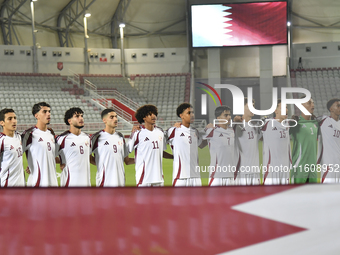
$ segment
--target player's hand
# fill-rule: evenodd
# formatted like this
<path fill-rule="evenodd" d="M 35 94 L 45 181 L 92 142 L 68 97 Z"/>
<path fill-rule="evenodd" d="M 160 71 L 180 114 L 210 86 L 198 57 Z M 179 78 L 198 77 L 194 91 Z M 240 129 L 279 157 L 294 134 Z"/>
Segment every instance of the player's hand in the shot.
<path fill-rule="evenodd" d="M 209 123 L 206 127 L 206 129 L 213 128 L 214 128 L 214 125 L 211 123 Z"/>
<path fill-rule="evenodd" d="M 233 121 L 236 122 L 242 122 L 243 121 L 242 116 L 235 116 Z"/>
<path fill-rule="evenodd" d="M 62 172 L 65 167 L 65 164 L 60 164 L 60 169 Z"/>
<path fill-rule="evenodd" d="M 181 126 L 181 122 L 176 122 L 173 127 L 178 128 L 182 127 Z"/>
<path fill-rule="evenodd" d="M 131 132 L 133 133 L 140 130 L 140 126 L 139 125 L 135 125 L 132 127 L 132 131 Z"/>
<path fill-rule="evenodd" d="M 28 166 L 27 167 L 25 170 L 27 174 L 31 174 L 31 172 Z"/>

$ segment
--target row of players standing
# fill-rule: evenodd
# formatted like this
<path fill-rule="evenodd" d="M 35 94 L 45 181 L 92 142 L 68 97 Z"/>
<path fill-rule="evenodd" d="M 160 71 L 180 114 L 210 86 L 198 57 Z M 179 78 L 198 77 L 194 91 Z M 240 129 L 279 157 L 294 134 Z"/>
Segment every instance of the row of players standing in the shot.
<path fill-rule="evenodd" d="M 70 125 L 70 129 L 54 139 L 54 132 L 46 127 L 50 121 L 50 106 L 44 102 L 34 105 L 32 112 L 37 119 L 37 125 L 25 131 L 21 137 L 16 131 L 16 116 L 13 110 L 5 109 L 0 112 L 0 122 L 4 130 L 0 137 L 1 151 L 1 186 L 24 186 L 24 175 L 22 169 L 22 152 L 26 151 L 29 167 L 25 170 L 30 174 L 27 186 L 57 186 L 56 171 L 56 163 L 60 163 L 63 169 L 61 177 L 61 186 L 90 186 L 90 163 L 97 165 L 96 186 L 125 186 L 124 161 L 127 165 L 136 162 L 136 186 L 162 186 L 164 182 L 162 167 L 162 157 L 174 158 L 173 171 L 173 186 L 201 186 L 200 174 L 197 170 L 198 160 L 197 146 L 204 147 L 208 140 L 211 157 L 211 167 L 209 185 L 260 184 L 258 148 L 258 140 L 263 133 L 263 161 L 267 168 L 262 181 L 266 184 L 289 184 L 289 171 L 295 183 L 317 182 L 316 171 L 312 171 L 312 165 L 316 166 L 316 144 L 319 122 L 323 140 L 319 139 L 320 144 L 319 163 L 327 166 L 323 171 L 322 181 L 337 182 L 336 171 L 330 171 L 330 165 L 336 166 L 339 162 L 339 131 L 340 99 L 332 99 L 326 104 L 332 116 L 323 118 L 318 122 L 305 115 L 301 116 L 296 127 L 290 129 L 293 141 L 293 168 L 287 172 L 287 167 L 291 168 L 290 145 L 288 128 L 279 124 L 288 116 L 282 116 L 279 103 L 275 112 L 276 120 L 267 120 L 261 129 L 245 125 L 232 128 L 225 122 L 214 127 L 208 126 L 203 137 L 198 131 L 190 126 L 194 117 L 191 105 L 184 103 L 177 108 L 177 114 L 183 122 L 165 132 L 155 126 L 157 115 L 157 107 L 147 104 L 136 111 L 136 118 L 143 125 L 140 130 L 133 132 L 127 146 L 122 135 L 115 130 L 118 122 L 117 115 L 112 109 L 107 109 L 102 112 L 102 118 L 106 128 L 94 134 L 91 139 L 80 130 L 84 126 L 83 111 L 79 108 L 71 108 L 65 114 L 65 123 Z M 230 110 L 227 106 L 217 107 L 215 114 L 215 118 L 230 121 Z M 252 116 L 245 100 L 245 113 L 238 120 L 249 121 Z M 218 172 L 218 166 L 235 166 L 235 170 Z M 311 114 L 315 108 L 311 99 L 304 105 Z M 166 149 L 166 141 L 171 144 L 174 156 L 162 151 Z M 128 157 L 128 153 L 135 149 L 135 160 Z M 279 171 L 275 166 L 281 166 Z M 334 138 L 327 138 L 332 134 Z"/>

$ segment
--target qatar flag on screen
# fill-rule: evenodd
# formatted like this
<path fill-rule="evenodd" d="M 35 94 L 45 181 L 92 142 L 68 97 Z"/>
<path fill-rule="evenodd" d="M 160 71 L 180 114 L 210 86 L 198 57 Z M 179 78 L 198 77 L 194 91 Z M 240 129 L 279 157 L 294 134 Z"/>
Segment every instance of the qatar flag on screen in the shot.
<path fill-rule="evenodd" d="M 195 5 L 191 6 L 192 10 L 192 47 L 211 47 L 259 45 L 287 44 L 287 2 L 264 2 L 262 3 L 226 4 L 202 5 Z"/>

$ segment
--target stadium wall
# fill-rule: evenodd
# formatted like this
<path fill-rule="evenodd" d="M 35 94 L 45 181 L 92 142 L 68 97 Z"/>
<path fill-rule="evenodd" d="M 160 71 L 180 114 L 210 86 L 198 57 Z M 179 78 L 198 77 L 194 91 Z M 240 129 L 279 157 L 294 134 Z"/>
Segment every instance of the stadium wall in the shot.
<path fill-rule="evenodd" d="M 302 65 L 304 69 L 311 68 L 320 68 L 335 67 L 339 67 L 340 57 L 340 42 L 323 42 L 319 43 L 309 43 L 295 44 L 293 45 L 294 63 L 293 69 L 298 68 L 298 64 L 300 56 L 302 59 Z"/>
<path fill-rule="evenodd" d="M 176 73 L 185 73 L 189 72 L 189 58 L 187 48 L 160 48 L 156 49 L 125 49 L 126 71 L 127 75 L 134 74 Z M 84 73 L 84 48 L 42 47 L 38 49 L 38 69 L 40 73 L 59 73 L 62 75 L 68 75 L 68 70 L 78 73 Z M 33 54 L 31 46 L 0 45 L 0 72 L 16 72 L 29 73 L 33 72 Z M 90 74 L 121 74 L 121 54 L 120 49 L 89 48 L 89 52 Z M 159 57 L 153 57 L 156 52 Z M 132 58 L 132 54 L 135 54 L 136 58 Z M 43 56 L 43 52 L 46 52 L 46 56 Z M 113 53 L 114 57 L 110 57 Z"/>

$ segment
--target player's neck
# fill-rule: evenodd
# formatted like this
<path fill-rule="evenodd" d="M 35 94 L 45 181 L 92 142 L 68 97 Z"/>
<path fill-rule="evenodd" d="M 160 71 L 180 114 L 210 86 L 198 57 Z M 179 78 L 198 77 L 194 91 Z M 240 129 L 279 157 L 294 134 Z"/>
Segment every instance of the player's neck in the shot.
<path fill-rule="evenodd" d="M 37 128 L 43 131 L 47 131 L 47 124 L 43 123 L 42 123 L 38 121 L 36 125 Z"/>
<path fill-rule="evenodd" d="M 331 113 L 330 117 L 334 119 L 336 121 L 340 120 L 339 119 L 339 116 L 332 113 Z"/>
<path fill-rule="evenodd" d="M 14 137 L 14 135 L 15 131 L 13 129 L 13 131 L 5 129 L 4 128 L 3 132 L 6 136 L 13 137 Z"/>
<path fill-rule="evenodd" d="M 149 123 L 145 122 L 144 125 L 147 130 L 152 131 L 153 131 L 154 127 L 154 124 Z"/>
<path fill-rule="evenodd" d="M 219 124 L 216 126 L 222 127 L 220 128 L 227 129 L 228 127 L 228 125 L 226 124 Z"/>
<path fill-rule="evenodd" d="M 70 130 L 69 128 L 70 133 L 71 133 L 77 136 L 80 135 L 81 131 L 82 130 L 73 126 L 70 126 Z"/>
<path fill-rule="evenodd" d="M 305 119 L 306 120 L 311 120 L 311 115 L 305 115 L 302 113 L 301 112 L 301 117 Z"/>
<path fill-rule="evenodd" d="M 181 124 L 187 128 L 190 128 L 190 123 L 188 123 L 182 122 Z"/>
<path fill-rule="evenodd" d="M 106 132 L 112 135 L 113 134 L 115 133 L 115 128 L 110 127 L 106 126 L 104 130 Z"/>
<path fill-rule="evenodd" d="M 251 116 L 247 116 L 243 115 L 242 118 L 243 121 L 244 119 L 246 123 L 247 122 L 251 120 L 253 118 Z"/>

